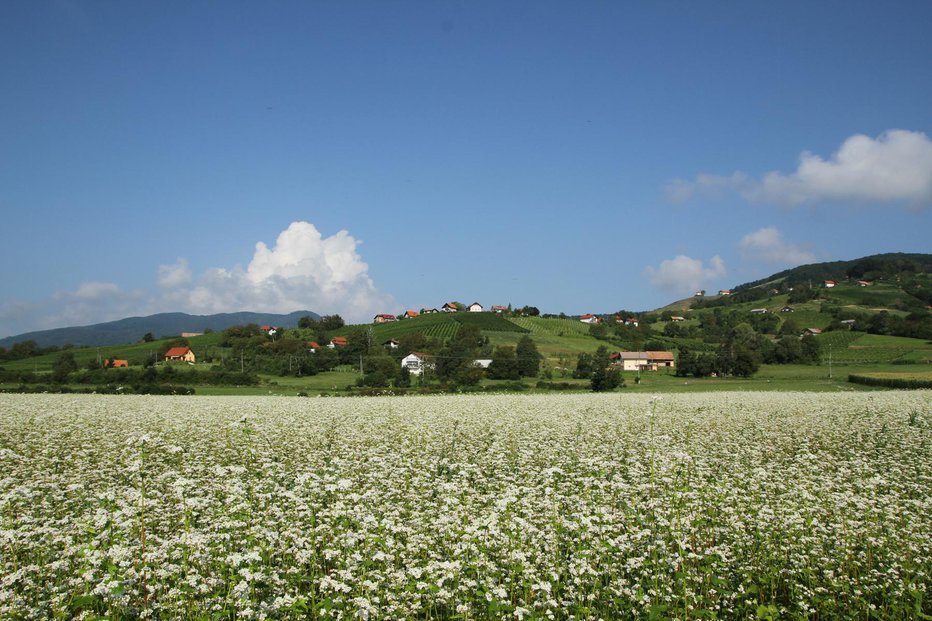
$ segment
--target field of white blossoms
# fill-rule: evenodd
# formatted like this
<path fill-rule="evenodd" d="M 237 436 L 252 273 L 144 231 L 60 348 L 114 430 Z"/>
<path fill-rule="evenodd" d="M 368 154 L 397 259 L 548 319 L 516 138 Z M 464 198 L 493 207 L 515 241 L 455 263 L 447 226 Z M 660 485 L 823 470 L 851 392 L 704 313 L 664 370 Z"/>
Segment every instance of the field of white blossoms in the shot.
<path fill-rule="evenodd" d="M 0 619 L 408 619 L 745 619 L 930 618 L 932 607 L 932 392 L 834 394 L 713 393 L 656 398 L 617 394 L 298 399 L 292 398 L 0 395 Z"/>

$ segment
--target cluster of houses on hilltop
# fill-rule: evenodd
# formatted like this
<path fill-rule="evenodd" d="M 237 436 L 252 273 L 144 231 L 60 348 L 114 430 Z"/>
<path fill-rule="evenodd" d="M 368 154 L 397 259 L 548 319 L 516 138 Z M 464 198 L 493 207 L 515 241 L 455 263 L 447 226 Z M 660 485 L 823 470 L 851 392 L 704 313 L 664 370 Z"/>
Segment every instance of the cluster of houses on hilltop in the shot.
<path fill-rule="evenodd" d="M 485 308 L 482 304 L 475 302 L 467 306 L 462 305 L 452 302 L 447 302 L 440 309 L 434 308 L 422 308 L 419 313 L 413 310 L 409 310 L 399 315 L 395 315 L 388 313 L 376 314 L 373 319 L 373 323 L 383 323 L 412 318 L 422 315 L 441 313 L 470 312 L 476 313 L 481 312 L 486 312 Z M 489 311 L 500 314 L 508 311 L 508 307 L 501 305 L 492 305 Z"/>
<path fill-rule="evenodd" d="M 862 279 L 855 279 L 855 284 L 860 287 L 868 287 L 873 285 L 873 281 L 866 280 Z M 825 288 L 834 288 L 838 283 L 834 280 L 828 279 L 824 280 L 823 284 Z"/>

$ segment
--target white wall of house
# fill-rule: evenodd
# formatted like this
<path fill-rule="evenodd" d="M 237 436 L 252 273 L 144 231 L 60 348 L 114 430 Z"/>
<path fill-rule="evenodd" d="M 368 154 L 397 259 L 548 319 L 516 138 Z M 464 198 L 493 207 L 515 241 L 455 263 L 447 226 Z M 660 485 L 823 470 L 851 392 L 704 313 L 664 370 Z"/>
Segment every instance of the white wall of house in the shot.
<path fill-rule="evenodd" d="M 415 354 L 412 353 L 401 359 L 401 368 L 407 368 L 410 374 L 420 376 L 423 372 L 426 365 L 423 359 Z"/>

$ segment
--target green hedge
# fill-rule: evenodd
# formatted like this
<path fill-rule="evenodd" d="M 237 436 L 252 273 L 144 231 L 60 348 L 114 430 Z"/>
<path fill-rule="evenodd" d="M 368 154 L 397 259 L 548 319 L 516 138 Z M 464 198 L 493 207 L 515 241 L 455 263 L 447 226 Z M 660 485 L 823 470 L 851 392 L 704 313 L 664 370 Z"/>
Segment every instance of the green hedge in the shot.
<path fill-rule="evenodd" d="M 847 377 L 849 382 L 865 385 L 898 389 L 932 389 L 932 380 L 886 377 L 875 377 L 851 374 Z"/>

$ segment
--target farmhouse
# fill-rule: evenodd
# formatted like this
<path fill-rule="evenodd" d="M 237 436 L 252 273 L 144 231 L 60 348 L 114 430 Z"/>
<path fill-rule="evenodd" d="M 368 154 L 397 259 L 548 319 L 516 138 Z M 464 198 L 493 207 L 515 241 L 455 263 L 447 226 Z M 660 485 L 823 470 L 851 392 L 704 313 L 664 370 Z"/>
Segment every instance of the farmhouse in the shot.
<path fill-rule="evenodd" d="M 685 317 L 679 316 L 671 316 L 670 319 L 671 322 L 678 322 L 685 321 Z"/>
<path fill-rule="evenodd" d="M 817 336 L 821 334 L 822 330 L 818 328 L 809 328 L 805 329 L 802 335 L 805 336 Z"/>
<path fill-rule="evenodd" d="M 458 312 L 459 309 L 457 308 L 456 304 L 452 303 L 453 302 L 448 302 L 443 305 L 441 309 L 442 312 Z"/>
<path fill-rule="evenodd" d="M 328 345 L 328 348 L 333 349 L 337 347 L 342 347 L 348 345 L 348 341 L 346 337 L 339 336 L 333 337 Z"/>
<path fill-rule="evenodd" d="M 755 314 L 764 314 L 768 312 L 766 308 L 756 308 L 750 310 L 750 313 Z"/>
<path fill-rule="evenodd" d="M 824 287 L 827 288 L 832 288 L 836 286 L 836 282 L 833 280 L 825 280 L 824 283 Z"/>
<path fill-rule="evenodd" d="M 621 367 L 625 371 L 655 371 L 661 367 L 673 368 L 675 365 L 674 354 L 671 352 L 659 351 L 652 351 L 648 352 L 616 352 L 609 357 L 616 365 Z"/>
<path fill-rule="evenodd" d="M 500 305 L 493 305 L 491 308 L 492 312 L 498 313 L 502 313 L 507 311 L 508 310 L 506 306 Z"/>
<path fill-rule="evenodd" d="M 418 313 L 412 310 L 408 310 L 403 316 L 403 318 L 407 319 L 414 318 L 418 316 Z"/>
<path fill-rule="evenodd" d="M 393 339 L 388 339 L 390 340 L 383 342 L 383 346 L 388 348 L 391 349 L 397 349 L 400 344 L 397 340 Z"/>
<path fill-rule="evenodd" d="M 431 308 L 427 309 L 421 309 L 421 311 L 420 311 L 422 315 L 427 314 L 434 314 L 439 313 L 439 310 L 435 308 Z"/>
<path fill-rule="evenodd" d="M 477 359 L 473 361 L 473 367 L 485 369 L 489 368 L 492 362 L 492 359 Z"/>
<path fill-rule="evenodd" d="M 109 359 L 104 361 L 104 366 L 111 368 L 126 368 L 129 366 L 128 361 L 123 359 Z"/>
<path fill-rule="evenodd" d="M 785 313 L 789 313 L 794 312 L 794 311 L 793 307 L 789 306 L 784 306 L 781 310 L 781 312 Z"/>
<path fill-rule="evenodd" d="M 873 283 L 872 281 L 862 280 L 857 280 L 857 285 L 861 287 L 867 287 L 872 285 Z"/>
<path fill-rule="evenodd" d="M 721 296 L 727 296 L 731 295 L 732 291 L 730 290 L 719 290 L 718 295 Z"/>
<path fill-rule="evenodd" d="M 400 363 L 402 367 L 407 369 L 410 374 L 419 376 L 423 374 L 425 370 L 433 368 L 434 366 L 429 355 L 422 352 L 414 352 L 402 358 Z"/>
<path fill-rule="evenodd" d="M 629 318 L 624 320 L 624 325 L 629 326 L 638 327 L 639 325 L 639 320 L 636 318 Z"/>
<path fill-rule="evenodd" d="M 320 344 L 314 341 L 307 341 L 306 344 L 308 348 L 308 349 L 311 353 L 315 353 L 316 351 L 317 350 L 321 348 Z"/>
<path fill-rule="evenodd" d="M 602 321 L 596 316 L 591 314 L 585 314 L 579 317 L 579 321 L 589 324 L 597 324 Z"/>
<path fill-rule="evenodd" d="M 378 324 L 383 323 L 392 322 L 396 320 L 395 316 L 391 314 L 379 314 L 374 316 L 374 323 Z"/>
<path fill-rule="evenodd" d="M 476 302 L 475 302 L 468 306 L 468 311 L 471 312 L 483 312 L 484 308 L 483 307 L 480 303 Z"/>
<path fill-rule="evenodd" d="M 163 359 L 166 361 L 182 361 L 192 363 L 196 362 L 196 358 L 194 352 L 188 347 L 174 347 L 165 352 Z"/>

